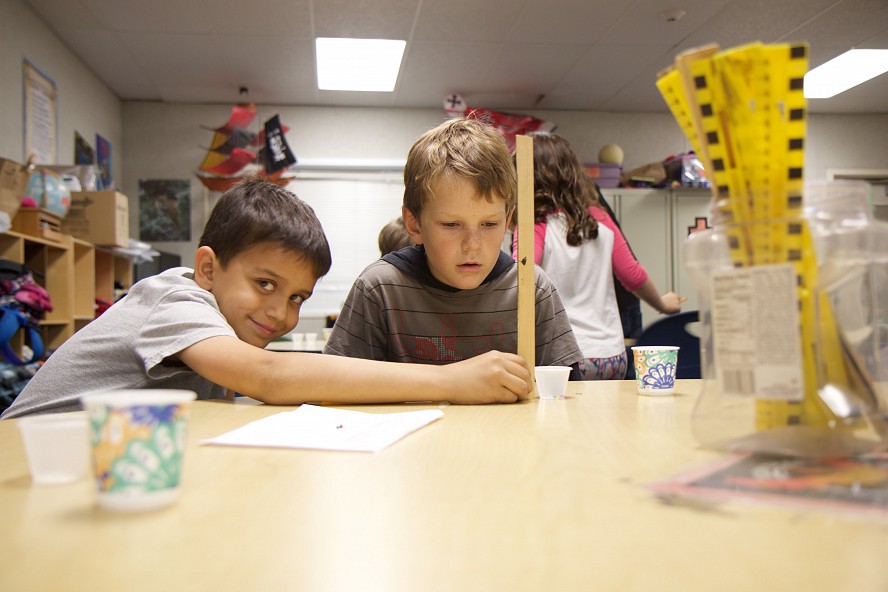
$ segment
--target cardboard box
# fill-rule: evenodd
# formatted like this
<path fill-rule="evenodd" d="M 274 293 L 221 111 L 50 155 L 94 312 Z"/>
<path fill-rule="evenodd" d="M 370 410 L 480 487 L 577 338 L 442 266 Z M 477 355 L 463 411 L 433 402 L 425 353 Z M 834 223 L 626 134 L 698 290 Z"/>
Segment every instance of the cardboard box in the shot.
<path fill-rule="evenodd" d="M 26 166 L 7 159 L 0 158 L 0 211 L 7 213 L 12 221 L 21 206 L 21 201 L 30 175 Z"/>
<path fill-rule="evenodd" d="M 62 241 L 63 234 L 61 230 L 61 216 L 49 210 L 40 208 L 20 208 L 13 219 L 11 229 L 16 232 L 49 240 L 58 242 Z"/>
<path fill-rule="evenodd" d="M 129 221 L 128 198 L 124 194 L 111 190 L 105 191 L 71 192 L 71 208 L 62 222 L 62 231 L 66 233 L 96 245 L 129 247 Z"/>

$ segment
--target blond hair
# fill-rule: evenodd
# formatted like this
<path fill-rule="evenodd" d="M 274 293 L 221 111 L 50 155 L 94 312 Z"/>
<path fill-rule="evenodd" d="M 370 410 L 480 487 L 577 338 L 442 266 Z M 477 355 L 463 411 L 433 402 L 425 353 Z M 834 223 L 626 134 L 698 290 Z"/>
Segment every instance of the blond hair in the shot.
<path fill-rule="evenodd" d="M 492 126 L 474 119 L 457 118 L 447 121 L 423 134 L 410 149 L 404 169 L 404 181 L 405 187 L 403 205 L 418 219 L 424 205 L 432 195 L 431 186 L 441 179 L 454 176 L 470 180 L 475 186 L 479 194 L 491 202 L 497 197 L 505 202 L 507 215 L 515 208 L 517 194 L 517 177 L 509 150 L 503 137 Z"/>

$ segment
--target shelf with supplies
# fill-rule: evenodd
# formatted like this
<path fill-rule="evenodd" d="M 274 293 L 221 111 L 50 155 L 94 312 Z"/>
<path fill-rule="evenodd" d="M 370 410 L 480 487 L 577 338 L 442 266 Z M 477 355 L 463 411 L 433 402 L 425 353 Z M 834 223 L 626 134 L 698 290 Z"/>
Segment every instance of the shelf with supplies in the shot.
<path fill-rule="evenodd" d="M 112 303 L 116 299 L 115 282 L 125 290 L 131 286 L 133 275 L 131 262 L 125 257 L 114 253 L 111 249 L 94 245 L 62 233 L 57 241 L 12 231 L 0 234 L 0 258 L 27 265 L 33 272 L 34 280 L 46 289 L 49 294 L 53 308 L 39 323 L 40 333 L 47 351 L 57 348 L 75 333 L 95 318 L 97 297 Z M 20 330 L 10 341 L 14 351 L 21 352 L 24 344 L 24 338 Z"/>

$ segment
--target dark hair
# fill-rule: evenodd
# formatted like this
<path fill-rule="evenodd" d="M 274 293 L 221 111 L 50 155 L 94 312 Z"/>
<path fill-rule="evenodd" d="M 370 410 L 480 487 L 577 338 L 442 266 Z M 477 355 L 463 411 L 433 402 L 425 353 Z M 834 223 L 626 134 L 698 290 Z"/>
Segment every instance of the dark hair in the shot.
<path fill-rule="evenodd" d="M 562 210 L 567 222 L 566 240 L 569 245 L 578 247 L 584 240 L 595 239 L 598 235 L 598 224 L 587 208 L 591 205 L 598 207 L 598 197 L 575 152 L 564 138 L 551 132 L 535 132 L 531 134 L 533 141 L 534 163 L 534 216 L 537 223 L 545 221 L 547 215 L 557 210 Z"/>
<path fill-rule="evenodd" d="M 199 245 L 211 247 L 224 268 L 235 256 L 258 244 L 267 243 L 276 244 L 289 251 L 300 254 L 313 268 L 316 277 L 320 278 L 328 272 L 332 262 L 329 246 L 322 227 L 312 208 L 289 191 L 258 176 L 253 176 L 240 182 L 223 193 L 214 208 L 204 228 Z"/>
<path fill-rule="evenodd" d="M 414 216 L 419 217 L 424 205 L 431 195 L 431 186 L 440 179 L 454 176 L 468 179 L 473 182 L 479 194 L 491 202 L 495 195 L 505 201 L 507 214 L 514 209 L 517 196 L 517 178 L 508 147 L 502 135 L 492 126 L 476 119 L 457 118 L 446 121 L 418 138 L 409 151 L 404 170 L 404 180 L 405 188 L 403 204 Z"/>

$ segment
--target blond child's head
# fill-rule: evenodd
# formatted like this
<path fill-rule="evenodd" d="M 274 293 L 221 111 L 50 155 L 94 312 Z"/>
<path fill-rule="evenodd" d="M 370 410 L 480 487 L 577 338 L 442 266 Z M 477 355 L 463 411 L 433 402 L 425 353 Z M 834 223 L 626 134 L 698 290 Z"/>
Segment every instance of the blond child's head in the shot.
<path fill-rule="evenodd" d="M 424 134 L 415 142 L 408 155 L 404 173 L 405 189 L 402 213 L 407 230 L 415 244 L 422 244 L 430 272 L 439 281 L 448 286 L 463 290 L 476 288 L 487 278 L 500 256 L 503 239 L 515 206 L 517 190 L 516 173 L 505 140 L 494 128 L 480 121 L 467 119 L 455 119 L 446 122 Z"/>
<path fill-rule="evenodd" d="M 413 244 L 410 236 L 406 229 L 403 218 L 399 216 L 385 225 L 380 231 L 378 238 L 378 246 L 380 250 L 380 254 L 383 255 L 396 251 Z"/>
<path fill-rule="evenodd" d="M 213 210 L 204 228 L 196 254 L 194 278 L 198 285 L 212 293 L 221 312 L 241 340 L 263 348 L 272 341 L 291 331 L 297 324 L 301 305 L 312 293 L 317 280 L 329 271 L 331 264 L 330 249 L 320 223 L 311 208 L 292 193 L 272 183 L 255 177 L 237 184 L 222 195 Z"/>
<path fill-rule="evenodd" d="M 413 145 L 408 154 L 404 171 L 405 188 L 403 205 L 417 217 L 421 214 L 424 205 L 431 195 L 433 183 L 445 178 L 459 177 L 469 180 L 476 188 L 478 194 L 488 200 L 499 199 L 505 202 L 507 213 L 511 213 L 516 204 L 517 184 L 515 169 L 505 140 L 492 126 L 475 119 L 458 118 L 449 120 L 423 134 Z"/>

